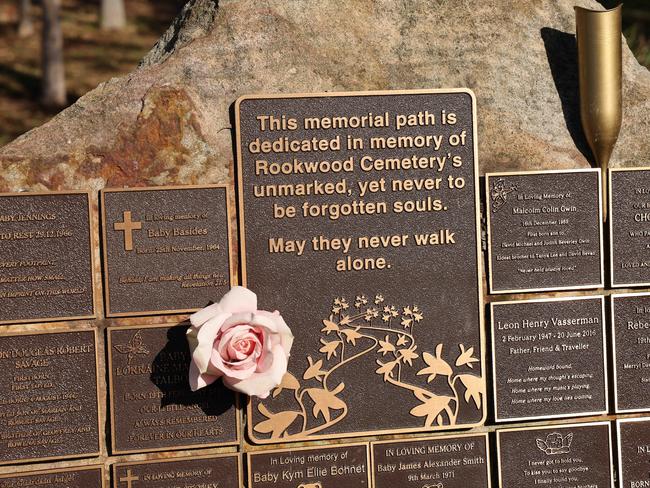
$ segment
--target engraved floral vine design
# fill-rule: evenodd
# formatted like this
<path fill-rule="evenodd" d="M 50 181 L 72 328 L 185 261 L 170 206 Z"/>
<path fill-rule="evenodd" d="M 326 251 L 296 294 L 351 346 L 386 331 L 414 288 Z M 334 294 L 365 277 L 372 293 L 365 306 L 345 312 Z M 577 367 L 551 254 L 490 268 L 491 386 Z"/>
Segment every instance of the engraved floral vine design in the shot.
<path fill-rule="evenodd" d="M 417 341 L 417 330 L 425 317 L 423 311 L 416 305 L 397 306 L 387 303 L 381 293 L 370 299 L 364 295 L 357 295 L 351 303 L 345 298 L 334 298 L 330 314 L 322 323 L 319 351 L 323 357 L 306 357 L 307 365 L 300 380 L 290 373 L 286 374 L 282 382 L 272 393 L 272 399 L 284 393 L 292 395 L 297 409 L 274 412 L 263 402 L 258 403 L 258 410 L 266 418 L 252 427 L 256 433 L 269 435 L 270 439 L 283 439 L 302 438 L 319 433 L 342 421 L 348 414 L 348 406 L 341 394 L 346 388 L 345 382 L 332 382 L 332 374 L 352 364 L 362 357 L 372 353 L 376 354 L 376 374 L 381 376 L 385 384 L 411 392 L 418 403 L 410 407 L 410 415 L 422 419 L 424 427 L 456 425 L 462 402 L 481 411 L 485 393 L 484 379 L 473 368 L 480 360 L 474 356 L 474 348 L 459 343 L 457 352 L 446 352 L 444 344 L 437 344 L 434 352 L 420 351 Z M 436 380 L 445 382 L 446 393 L 434 392 L 430 386 Z M 426 386 L 417 385 L 408 380 L 407 376 L 426 377 Z"/>

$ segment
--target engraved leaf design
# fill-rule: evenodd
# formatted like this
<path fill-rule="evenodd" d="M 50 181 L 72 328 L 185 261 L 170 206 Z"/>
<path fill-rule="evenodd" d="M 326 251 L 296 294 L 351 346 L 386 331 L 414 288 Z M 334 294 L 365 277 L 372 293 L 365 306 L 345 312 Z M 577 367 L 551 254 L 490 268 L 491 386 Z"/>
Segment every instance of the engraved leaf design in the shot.
<path fill-rule="evenodd" d="M 323 365 L 323 361 L 324 360 L 320 359 L 314 363 L 312 358 L 309 355 L 308 358 L 309 366 L 303 375 L 303 380 L 308 380 L 314 378 L 319 381 L 321 381 L 326 372 L 321 369 Z"/>
<path fill-rule="evenodd" d="M 347 343 L 353 343 L 351 344 L 356 346 L 356 340 L 363 337 L 358 331 L 358 329 L 346 329 L 341 331 L 341 333 L 345 336 Z"/>
<path fill-rule="evenodd" d="M 263 434 L 271 434 L 271 438 L 280 438 L 300 414 L 300 412 L 294 411 L 285 411 L 273 414 L 264 405 L 260 403 L 258 407 L 259 412 L 268 419 L 260 422 L 254 426 L 254 431 Z"/>
<path fill-rule="evenodd" d="M 392 344 L 388 335 L 386 335 L 383 341 L 379 340 L 380 347 L 377 352 L 380 353 L 385 356 L 388 353 L 396 351 L 396 347 Z"/>
<path fill-rule="evenodd" d="M 324 327 L 320 330 L 328 335 L 332 332 L 340 331 L 339 330 L 339 326 L 334 322 L 330 320 L 325 319 L 322 321 L 324 325 Z"/>
<path fill-rule="evenodd" d="M 423 358 L 428 367 L 421 369 L 416 375 L 429 375 L 427 382 L 429 383 L 433 381 L 437 375 L 449 376 L 453 374 L 453 371 L 450 365 L 442 359 L 443 345 L 439 343 L 436 349 L 436 357 L 427 352 L 423 353 Z"/>
<path fill-rule="evenodd" d="M 284 389 L 286 389 L 294 391 L 300 389 L 300 384 L 298 380 L 291 373 L 287 372 L 284 376 L 280 384 L 273 391 L 273 398 L 277 397 Z"/>
<path fill-rule="evenodd" d="M 376 363 L 380 366 L 375 372 L 378 374 L 383 375 L 385 382 L 388 378 L 393 377 L 393 371 L 395 367 L 399 364 L 398 360 L 391 361 L 387 363 L 383 363 L 376 359 Z"/>
<path fill-rule="evenodd" d="M 464 397 L 468 404 L 472 399 L 477 409 L 481 409 L 482 398 L 485 394 L 485 387 L 482 378 L 472 375 L 464 374 L 457 377 L 462 382 L 466 389 Z"/>
<path fill-rule="evenodd" d="M 466 365 L 470 368 L 474 368 L 472 363 L 479 362 L 479 359 L 473 357 L 474 352 L 474 348 L 470 347 L 469 349 L 465 349 L 465 345 L 461 344 L 459 346 L 461 353 L 458 357 L 455 364 L 458 367 Z"/>
<path fill-rule="evenodd" d="M 398 338 L 396 345 L 399 346 L 405 345 L 407 343 L 407 339 L 406 335 L 399 335 Z"/>
<path fill-rule="evenodd" d="M 130 364 L 133 358 L 137 355 L 146 355 L 150 352 L 148 348 L 144 345 L 144 341 L 141 335 L 141 331 L 137 331 L 130 340 L 127 344 L 115 344 L 114 347 L 119 353 L 128 355 L 127 362 Z"/>
<path fill-rule="evenodd" d="M 349 315 L 345 314 L 341 319 L 339 323 L 340 326 L 344 326 L 349 324 L 351 323 L 351 319 Z"/>
<path fill-rule="evenodd" d="M 337 349 L 342 343 L 340 340 L 328 342 L 321 339 L 320 342 L 324 345 L 319 350 L 319 352 L 326 353 L 328 361 L 332 356 L 337 356 Z"/>
<path fill-rule="evenodd" d="M 334 390 L 330 391 L 326 389 L 314 388 L 306 390 L 307 394 L 310 396 L 314 403 L 313 412 L 313 417 L 318 418 L 321 414 L 326 422 L 330 422 L 331 418 L 330 410 L 340 410 L 346 408 L 346 404 L 340 399 L 336 395 L 343 391 L 345 387 L 344 383 L 340 383 Z"/>
<path fill-rule="evenodd" d="M 439 415 L 449 407 L 449 404 L 453 397 L 433 395 L 433 396 L 411 410 L 410 414 L 416 417 L 426 417 L 425 426 L 430 427 L 433 425 Z"/>
<path fill-rule="evenodd" d="M 408 363 L 411 366 L 413 366 L 412 360 L 417 358 L 420 356 L 414 351 L 417 349 L 417 345 L 407 349 L 401 349 L 398 351 L 398 355 L 402 360 L 404 363 Z"/>

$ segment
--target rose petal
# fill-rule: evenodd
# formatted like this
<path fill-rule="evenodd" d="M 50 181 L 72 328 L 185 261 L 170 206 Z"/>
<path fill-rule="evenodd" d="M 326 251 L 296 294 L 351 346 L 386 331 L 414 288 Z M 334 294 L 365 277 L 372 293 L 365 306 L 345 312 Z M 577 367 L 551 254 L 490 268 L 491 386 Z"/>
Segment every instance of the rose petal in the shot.
<path fill-rule="evenodd" d="M 236 313 L 249 312 L 257 309 L 257 297 L 255 293 L 243 287 L 236 286 L 223 296 L 219 303 L 223 310 L 234 314 Z"/>
<path fill-rule="evenodd" d="M 208 367 L 214 341 L 223 324 L 230 315 L 227 313 L 222 313 L 207 321 L 204 325 L 197 327 L 193 326 L 188 329 L 187 333 L 187 337 L 192 357 L 201 373 L 206 373 Z"/>
<path fill-rule="evenodd" d="M 197 391 L 199 389 L 209 385 L 216 381 L 220 376 L 209 374 L 201 374 L 198 369 L 194 362 L 190 363 L 189 378 L 190 387 L 193 392 Z"/>
<path fill-rule="evenodd" d="M 287 370 L 288 364 L 288 356 L 279 344 L 273 350 L 271 354 L 273 358 L 271 367 L 265 373 L 255 373 L 247 379 L 241 380 L 235 380 L 226 376 L 223 381 L 228 387 L 245 394 L 261 398 L 265 398 L 273 388 L 277 387 L 281 382 Z"/>

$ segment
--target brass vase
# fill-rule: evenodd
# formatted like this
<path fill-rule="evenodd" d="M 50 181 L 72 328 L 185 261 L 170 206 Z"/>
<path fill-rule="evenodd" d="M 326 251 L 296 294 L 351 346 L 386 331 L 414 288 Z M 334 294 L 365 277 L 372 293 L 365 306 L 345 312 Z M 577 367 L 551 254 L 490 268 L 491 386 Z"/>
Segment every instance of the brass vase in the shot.
<path fill-rule="evenodd" d="M 613 9 L 602 11 L 591 10 L 575 6 L 576 18 L 576 29 L 579 73 L 580 104 L 582 128 L 598 165 L 602 168 L 603 218 L 606 218 L 607 202 L 607 176 L 608 164 L 620 130 L 622 117 L 622 52 L 621 19 L 622 4 Z"/>

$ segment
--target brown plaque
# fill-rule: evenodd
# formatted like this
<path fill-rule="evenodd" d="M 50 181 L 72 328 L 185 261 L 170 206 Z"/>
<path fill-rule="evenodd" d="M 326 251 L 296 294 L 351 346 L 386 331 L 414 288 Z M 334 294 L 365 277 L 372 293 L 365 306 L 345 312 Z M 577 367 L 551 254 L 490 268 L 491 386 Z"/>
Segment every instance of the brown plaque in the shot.
<path fill-rule="evenodd" d="M 108 317 L 191 312 L 206 306 L 229 290 L 234 272 L 231 264 L 229 198 L 227 188 L 222 185 L 169 187 L 103 190 L 101 194 L 103 215 L 102 224 L 104 244 L 105 298 Z"/>
<path fill-rule="evenodd" d="M 650 168 L 611 169 L 609 174 L 610 182 L 609 186 L 610 190 L 609 205 L 611 285 L 615 287 L 650 286 L 650 246 L 648 238 L 650 237 Z"/>
<path fill-rule="evenodd" d="M 598 296 L 491 303 L 491 314 L 493 366 L 493 383 L 496 422 L 542 418 L 555 418 L 607 413 L 607 386 L 604 311 L 604 297 Z"/>
<path fill-rule="evenodd" d="M 108 329 L 108 347 L 111 416 L 112 450 L 116 454 L 237 444 L 239 440 L 239 427 L 236 395 L 219 381 L 207 387 L 192 393 L 189 383 L 190 352 L 186 337 L 187 325 L 168 326 L 160 325 L 143 327 L 133 326 Z"/>
<path fill-rule="evenodd" d="M 322 446 L 311 448 L 299 448 L 284 450 L 265 451 L 258 453 L 248 453 L 248 460 L 249 488 L 369 488 L 370 482 L 369 445 L 365 444 L 349 444 Z"/>
<path fill-rule="evenodd" d="M 507 293 L 593 288 L 603 287 L 601 180 L 599 169 L 583 169 L 579 170 L 516 172 L 486 174 L 486 187 L 488 220 L 488 252 L 490 293 Z"/>
<path fill-rule="evenodd" d="M 515 488 L 543 486 L 549 488 L 614 488 L 614 483 L 610 425 L 607 421 L 593 423 L 569 424 L 531 428 L 523 428 L 497 431 L 497 452 L 499 463 L 499 488 Z"/>
<path fill-rule="evenodd" d="M 392 441 L 376 442 L 371 444 L 372 458 L 372 476 L 374 488 L 420 488 L 424 487 L 435 488 L 491 488 L 488 434 L 476 434 L 403 441 Z"/>
<path fill-rule="evenodd" d="M 95 331 L 32 333 L 0 337 L 0 460 L 0 464 L 97 455 L 99 451 L 99 428 L 97 374 L 97 344 Z"/>
<path fill-rule="evenodd" d="M 141 462 L 120 463 L 113 465 L 113 488 L 242 488 L 242 475 L 241 458 L 239 454 L 220 455 L 194 456 L 190 458 L 174 458 Z"/>
<path fill-rule="evenodd" d="M 0 194 L 0 324 L 90 318 L 95 317 L 93 275 L 93 252 L 89 192 L 71 192 Z"/>
<path fill-rule="evenodd" d="M 612 295 L 612 316 L 615 395 L 615 407 L 617 412 L 637 412 L 650 410 L 650 293 L 641 293 L 637 294 L 624 294 Z"/>
<path fill-rule="evenodd" d="M 236 107 L 240 201 L 240 236 L 244 284 L 257 292 L 261 309 L 279 310 L 296 335 L 286 383 L 268 399 L 249 402 L 249 435 L 255 443 L 343 437 L 360 434 L 441 430 L 479 425 L 485 420 L 482 309 L 480 276 L 475 119 L 475 100 L 470 90 L 454 90 L 263 96 L 240 98 Z"/>
<path fill-rule="evenodd" d="M 643 419 L 634 419 L 618 420 L 617 424 L 619 480 L 619 484 L 620 488 L 645 488 L 650 487 L 650 419 L 647 418 Z"/>
<path fill-rule="evenodd" d="M 26 472 L 18 474 L 14 474 L 0 475 L 0 488 L 15 488 L 36 487 L 45 486 L 49 488 L 105 488 L 104 470 L 102 466 L 89 466 L 87 467 L 54 469 L 38 471 Z"/>

